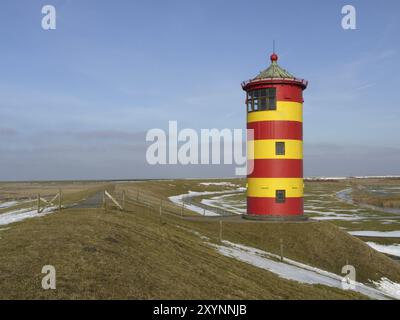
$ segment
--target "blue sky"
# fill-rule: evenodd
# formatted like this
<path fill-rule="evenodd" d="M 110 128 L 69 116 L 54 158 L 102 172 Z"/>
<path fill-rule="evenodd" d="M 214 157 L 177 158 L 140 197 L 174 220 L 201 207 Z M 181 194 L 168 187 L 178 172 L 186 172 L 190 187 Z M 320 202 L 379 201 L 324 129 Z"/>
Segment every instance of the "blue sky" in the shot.
<path fill-rule="evenodd" d="M 400 174 L 400 113 L 397 94 L 400 86 L 399 45 L 399 1 L 221 1 L 99 1 L 91 0 L 79 1 L 53 0 L 41 1 L 3 0 L 0 5 L 0 180 L 198 177 L 233 176 L 230 166 L 165 166 L 155 167 L 147 165 L 145 159 L 145 132 L 153 127 L 167 128 L 168 120 L 177 120 L 179 128 L 245 128 L 244 94 L 239 84 L 268 66 L 273 38 L 275 41 L 280 65 L 297 76 L 309 80 L 309 86 L 304 95 L 305 175 L 367 175 Z M 44 31 L 41 27 L 42 5 L 53 4 L 57 11 L 57 30 Z M 341 7 L 351 3 L 357 10 L 357 30 L 344 30 L 341 26 Z"/>

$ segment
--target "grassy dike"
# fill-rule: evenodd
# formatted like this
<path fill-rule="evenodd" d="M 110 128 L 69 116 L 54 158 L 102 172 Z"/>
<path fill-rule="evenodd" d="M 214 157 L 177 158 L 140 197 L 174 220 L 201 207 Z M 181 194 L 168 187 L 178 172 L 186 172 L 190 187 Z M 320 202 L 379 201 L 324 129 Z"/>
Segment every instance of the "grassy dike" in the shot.
<path fill-rule="evenodd" d="M 363 299 L 367 298 L 356 293 L 318 285 L 308 285 L 282 279 L 272 273 L 221 255 L 186 229 L 197 231 L 217 242 L 219 222 L 215 221 L 195 221 L 183 219 L 179 216 L 180 209 L 167 204 L 168 210 L 176 210 L 177 215 L 165 214 L 160 219 L 158 207 L 160 197 L 166 199 L 167 195 L 183 193 L 196 184 L 185 180 L 181 182 L 158 182 L 117 184 L 111 187 L 116 195 L 124 189 L 131 199 L 140 190 L 140 198 L 144 198 L 153 208 L 129 202 L 125 213 L 110 206 L 106 212 L 101 209 L 67 209 L 39 218 L 25 220 L 0 229 L 0 299 L 125 299 L 345 299 Z M 278 254 L 280 238 L 284 240 L 284 256 L 339 274 L 342 266 L 348 262 L 356 267 L 358 281 L 388 277 L 394 281 L 400 281 L 400 268 L 397 263 L 371 249 L 361 241 L 349 235 L 330 223 L 287 223 L 223 222 L 223 239 L 248 245 Z M 57 274 L 57 289 L 46 291 L 41 288 L 42 267 L 49 264 L 55 266 Z M 88 190 L 84 196 L 91 194 L 96 190 Z"/>
<path fill-rule="evenodd" d="M 228 221 L 223 221 L 223 238 L 230 241 L 240 243 L 276 254 L 280 254 L 280 243 L 282 238 L 284 249 L 284 256 L 340 275 L 342 267 L 347 264 L 351 264 L 356 268 L 357 276 L 357 281 L 364 282 L 371 280 L 378 280 L 382 277 L 387 277 L 396 282 L 400 282 L 400 265 L 385 255 L 373 250 L 361 240 L 340 229 L 336 223 L 317 221 L 302 223 L 275 223 L 255 222 L 246 220 L 238 222 Z M 157 203 L 157 199 L 162 196 L 167 197 L 173 194 L 185 193 L 189 190 L 199 191 L 199 180 L 177 180 L 173 182 L 154 182 L 126 185 L 122 188 L 130 190 L 142 190 L 143 195 L 148 195 L 146 201 Z M 217 240 L 219 233 L 219 221 L 188 221 L 182 222 L 186 226 L 212 239 Z M 225 180 L 243 186 L 246 181 L 237 179 Z M 220 190 L 220 187 L 209 186 L 206 191 Z M 174 184 L 174 189 L 165 187 L 168 184 Z M 118 185 L 117 189 L 122 187 Z"/>
<path fill-rule="evenodd" d="M 70 209 L 40 218 L 27 220 L 12 225 L 10 229 L 0 231 L 0 247 L 2 252 L 0 262 L 0 298 L 5 299 L 78 299 L 108 299 L 112 298 L 145 299 L 231 299 L 335 299 L 364 298 L 360 295 L 327 287 L 306 285 L 281 279 L 271 273 L 220 255 L 196 236 L 178 227 L 183 221 L 177 217 L 165 217 L 161 225 L 157 213 L 145 208 L 131 206 L 129 213 L 122 213 L 117 210 L 108 210 L 106 213 L 98 209 Z M 57 290 L 46 291 L 41 288 L 42 266 L 49 264 L 55 266 L 57 274 Z"/>

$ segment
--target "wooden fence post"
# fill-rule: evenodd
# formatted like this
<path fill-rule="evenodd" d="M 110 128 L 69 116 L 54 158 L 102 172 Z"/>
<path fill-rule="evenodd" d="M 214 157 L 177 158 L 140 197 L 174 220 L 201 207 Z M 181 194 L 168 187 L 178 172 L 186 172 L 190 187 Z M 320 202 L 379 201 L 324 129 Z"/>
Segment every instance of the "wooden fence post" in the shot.
<path fill-rule="evenodd" d="M 283 261 L 283 240 L 281 237 L 280 242 L 280 259 L 282 263 Z"/>
<path fill-rule="evenodd" d="M 106 212 L 106 190 L 104 190 L 103 195 L 103 208 Z"/>
<path fill-rule="evenodd" d="M 37 213 L 40 213 L 40 194 L 37 194 Z"/>
<path fill-rule="evenodd" d="M 124 211 L 125 209 L 125 190 L 123 190 L 122 193 L 122 207 Z"/>
<path fill-rule="evenodd" d="M 119 209 L 119 210 L 123 210 L 123 208 L 121 204 L 112 196 L 109 192 L 105 191 L 105 196 L 109 198 Z"/>

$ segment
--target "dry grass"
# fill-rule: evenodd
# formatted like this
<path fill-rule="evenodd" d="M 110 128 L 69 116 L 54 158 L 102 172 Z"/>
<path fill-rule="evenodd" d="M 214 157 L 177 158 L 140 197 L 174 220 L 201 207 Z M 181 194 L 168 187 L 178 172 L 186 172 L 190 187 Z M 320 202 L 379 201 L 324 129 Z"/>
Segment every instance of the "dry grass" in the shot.
<path fill-rule="evenodd" d="M 162 198 L 165 206 L 168 196 L 197 189 L 198 181 L 182 180 L 126 183 L 106 186 L 119 198 L 123 189 L 131 200 L 140 192 L 140 199 L 146 201 L 152 208 L 128 201 L 126 213 L 110 208 L 106 213 L 101 209 L 69 209 L 39 218 L 22 221 L 0 231 L 0 298 L 7 299 L 154 299 L 349 299 L 366 298 L 358 294 L 324 286 L 307 285 L 282 279 L 272 273 L 221 255 L 196 236 L 186 231 L 182 227 L 197 231 L 207 236 L 213 241 L 217 241 L 219 223 L 215 221 L 193 221 L 179 217 L 180 208 L 168 203 L 168 208 L 178 215 L 163 215 L 161 222 L 158 209 Z M 339 274 L 343 265 L 349 263 L 356 267 L 358 280 L 377 279 L 384 275 L 395 281 L 400 281 L 400 268 L 397 263 L 371 249 L 362 242 L 329 223 L 247 223 L 223 222 L 223 239 L 245 244 L 275 253 L 279 253 L 279 241 L 284 240 L 284 256 Z M 54 265 L 57 271 L 57 290 L 47 292 L 41 288 L 41 268 L 47 264 Z M 70 192 L 71 201 L 86 197 L 104 188 L 104 184 Z M 208 189 L 217 188 L 209 185 Z"/>
<path fill-rule="evenodd" d="M 40 218 L 28 220 L 14 225 L 9 229 L 1 231 L 0 288 L 0 298 L 7 299 L 113 299 L 266 299 L 336 299 L 361 298 L 361 295 L 327 287 L 306 285 L 282 279 L 271 273 L 220 255 L 204 243 L 197 237 L 178 227 L 182 220 L 177 217 L 170 217 L 160 225 L 157 213 L 140 207 L 130 207 L 135 212 L 127 213 L 112 211 L 105 213 L 98 209 L 90 210 L 67 210 Z M 41 267 L 47 264 L 54 265 L 57 271 L 57 290 L 47 291 L 41 289 Z"/>
<path fill-rule="evenodd" d="M 290 223 L 258 223 L 250 222 L 246 223 L 224 222 L 224 239 L 245 244 L 278 254 L 280 249 L 280 239 L 284 241 L 285 256 L 328 271 L 340 274 L 342 267 L 346 264 L 351 264 L 355 266 L 357 271 L 357 277 L 359 281 L 377 280 L 384 276 L 400 283 L 400 265 L 388 257 L 372 249 L 362 241 L 339 229 L 335 224 L 328 222 Z M 219 227 L 219 221 L 212 222 L 184 221 L 185 225 L 206 235 L 211 238 L 217 239 Z M 175 194 L 184 193 L 190 190 L 196 190 L 199 180 L 184 180 L 175 182 L 175 187 L 180 189 Z M 149 193 L 160 195 L 164 184 L 169 182 L 158 182 L 154 190 L 154 183 L 144 183 L 140 186 L 143 194 Z M 343 188 L 343 182 L 320 182 L 326 185 L 331 185 L 334 191 Z M 117 186 L 129 190 L 133 185 Z M 171 194 L 167 191 L 163 191 L 166 196 Z M 318 182 L 311 182 L 318 185 Z M 135 189 L 139 186 L 135 184 Z M 154 202 L 155 207 L 158 202 Z"/>
<path fill-rule="evenodd" d="M 80 192 L 85 192 L 89 189 L 97 188 L 101 188 L 110 183 L 105 182 L 91 182 L 77 181 L 79 182 L 67 181 L 63 182 L 57 181 L 59 182 L 0 182 L 0 201 L 12 200 L 19 199 L 35 199 L 38 193 L 43 197 L 50 197 L 55 195 L 61 189 L 66 198 L 72 194 L 77 194 Z"/>
<path fill-rule="evenodd" d="M 356 203 L 367 204 L 374 206 L 385 208 L 400 208 L 400 193 L 392 194 L 384 194 L 386 193 L 379 194 L 375 194 L 369 190 L 373 188 L 385 190 L 385 188 L 396 187 L 400 186 L 400 179 L 394 178 L 390 179 L 369 179 L 352 181 L 353 189 L 352 195 L 353 199 Z"/>

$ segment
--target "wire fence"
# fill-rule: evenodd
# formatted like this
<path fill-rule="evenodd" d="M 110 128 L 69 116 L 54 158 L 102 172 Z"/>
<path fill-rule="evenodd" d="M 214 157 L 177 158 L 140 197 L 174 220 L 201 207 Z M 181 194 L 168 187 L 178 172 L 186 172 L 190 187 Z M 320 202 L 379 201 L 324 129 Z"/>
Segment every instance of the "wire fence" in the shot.
<path fill-rule="evenodd" d="M 220 207 L 212 206 L 205 204 L 200 201 L 194 201 L 192 200 L 200 197 L 202 196 L 196 195 L 193 196 L 187 195 L 182 198 L 182 202 L 187 206 L 191 206 L 193 205 L 198 208 L 203 209 L 202 212 L 197 212 L 202 215 L 206 216 L 207 211 L 210 211 L 218 215 L 223 216 L 228 216 L 237 215 L 238 213 L 225 209 Z M 228 194 L 234 194 L 238 192 L 233 192 L 231 193 L 225 193 Z"/>
<path fill-rule="evenodd" d="M 218 207 L 209 206 L 197 200 L 202 195 L 189 195 L 183 196 L 179 199 L 179 203 L 175 203 L 168 199 L 158 197 L 154 195 L 137 191 L 127 190 L 123 190 L 118 192 L 114 192 L 112 198 L 104 196 L 103 206 L 114 207 L 123 211 L 127 210 L 129 206 L 140 206 L 155 210 L 162 210 L 162 213 L 166 213 L 181 217 L 190 216 L 235 216 L 237 213 Z M 113 199 L 118 202 L 111 201 Z M 232 192 L 233 194 L 237 192 Z"/>

